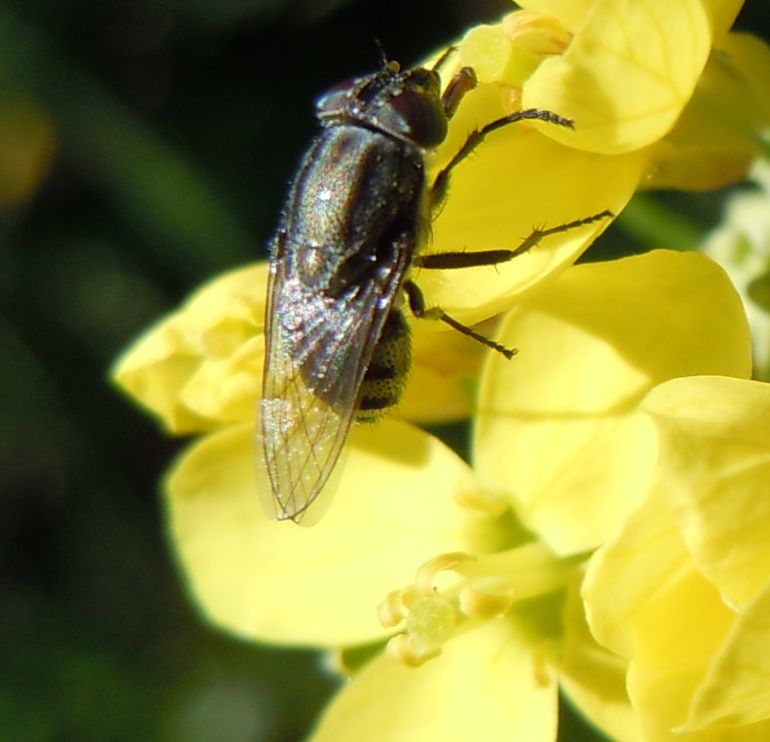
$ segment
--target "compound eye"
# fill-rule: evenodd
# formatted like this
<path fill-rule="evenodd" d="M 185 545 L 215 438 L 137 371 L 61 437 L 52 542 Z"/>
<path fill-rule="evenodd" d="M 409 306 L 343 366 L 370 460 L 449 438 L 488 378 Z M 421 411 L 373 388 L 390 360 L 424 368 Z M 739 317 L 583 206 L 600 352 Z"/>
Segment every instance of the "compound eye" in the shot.
<path fill-rule="evenodd" d="M 378 114 L 378 118 L 383 127 L 398 132 L 421 147 L 428 148 L 436 146 L 445 139 L 447 132 L 447 119 L 440 99 L 429 93 L 416 90 L 408 90 L 391 99 L 387 110 L 382 111 Z"/>

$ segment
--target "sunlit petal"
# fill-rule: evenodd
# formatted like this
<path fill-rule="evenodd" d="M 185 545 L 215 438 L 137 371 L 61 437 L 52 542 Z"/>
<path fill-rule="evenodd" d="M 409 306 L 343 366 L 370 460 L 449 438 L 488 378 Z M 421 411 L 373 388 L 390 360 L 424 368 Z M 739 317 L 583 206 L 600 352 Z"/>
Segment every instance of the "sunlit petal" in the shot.
<path fill-rule="evenodd" d="M 501 328 L 499 340 L 521 350 L 511 362 L 491 355 L 483 376 L 474 444 L 475 460 L 482 483 L 492 491 L 508 493 L 524 521 L 560 553 L 579 552 L 601 544 L 648 489 L 653 477 L 656 452 L 654 430 L 636 409 L 644 394 L 658 383 L 677 376 L 698 373 L 723 373 L 747 377 L 750 372 L 749 336 L 740 300 L 721 269 L 700 255 L 657 251 L 643 256 L 573 268 L 550 287 L 511 313 Z"/>
<path fill-rule="evenodd" d="M 474 739 L 492 742 L 519 739 L 535 742 L 547 742 L 555 738 L 557 718 L 557 685 L 553 680 L 537 678 L 531 649 L 517 637 L 511 625 L 502 618 L 471 630 L 453 640 L 439 657 L 416 669 L 410 669 L 386 655 L 378 657 L 353 678 L 327 709 L 313 737 L 316 742 L 355 742 L 368 739 L 397 742 L 435 740 L 463 742 Z"/>
<path fill-rule="evenodd" d="M 548 135 L 560 141 L 598 152 L 617 153 L 639 149 L 666 135 L 673 125 L 692 94 L 710 52 L 712 39 L 711 18 L 700 0 L 680 0 L 675 3 L 661 3 L 650 0 L 597 0 L 566 53 L 544 61 L 524 87 L 523 106 L 554 110 L 575 120 L 575 132 L 555 130 Z"/>
<path fill-rule="evenodd" d="M 462 532 L 467 525 L 467 515 L 452 499 L 474 489 L 470 468 L 437 440 L 400 422 L 385 421 L 380 425 L 355 429 L 332 508 L 319 524 L 305 530 L 290 522 L 268 521 L 259 504 L 256 490 L 253 427 L 246 425 L 211 435 L 192 447 L 181 459 L 167 480 L 170 531 L 192 594 L 211 621 L 243 637 L 292 644 L 331 646 L 364 642 L 385 635 L 375 609 L 390 588 L 413 581 L 415 569 L 434 554 L 463 548 Z"/>
<path fill-rule="evenodd" d="M 730 604 L 740 608 L 768 583 L 770 572 L 770 505 L 767 488 L 770 481 L 770 385 L 737 379 L 702 377 L 674 380 L 654 390 L 642 406 L 653 416 L 661 438 L 660 476 L 665 482 L 684 538 L 699 570 L 716 585 Z"/>
<path fill-rule="evenodd" d="M 147 331 L 117 361 L 112 373 L 114 381 L 162 421 L 171 432 L 180 433 L 215 429 L 224 423 L 248 420 L 254 417 L 263 353 L 261 337 L 267 276 L 265 263 L 222 275 L 201 288 L 178 310 Z"/>

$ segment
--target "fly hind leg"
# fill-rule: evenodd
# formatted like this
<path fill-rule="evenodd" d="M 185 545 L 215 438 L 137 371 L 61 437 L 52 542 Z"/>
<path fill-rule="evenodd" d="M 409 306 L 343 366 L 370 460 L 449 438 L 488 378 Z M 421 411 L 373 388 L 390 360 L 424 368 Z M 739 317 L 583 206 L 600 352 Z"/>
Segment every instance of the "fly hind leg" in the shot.
<path fill-rule="evenodd" d="M 478 333 L 469 327 L 456 320 L 439 307 L 435 306 L 429 308 L 425 306 L 424 296 L 418 286 L 411 281 L 405 281 L 404 286 L 411 312 L 418 318 L 432 319 L 441 321 L 470 338 L 499 353 L 509 360 L 518 352 L 516 348 L 508 348 Z"/>

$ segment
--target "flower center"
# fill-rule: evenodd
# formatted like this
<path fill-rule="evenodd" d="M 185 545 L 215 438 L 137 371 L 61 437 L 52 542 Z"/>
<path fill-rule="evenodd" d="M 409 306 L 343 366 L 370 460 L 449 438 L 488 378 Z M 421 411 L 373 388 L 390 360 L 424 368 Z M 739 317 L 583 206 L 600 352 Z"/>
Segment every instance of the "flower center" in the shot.
<path fill-rule="evenodd" d="M 579 560 L 558 558 L 541 543 L 532 543 L 509 550 L 477 557 L 461 552 L 448 553 L 434 557 L 420 567 L 413 584 L 388 594 L 378 610 L 380 622 L 387 627 L 403 626 L 403 631 L 390 639 L 388 651 L 408 665 L 417 666 L 440 653 L 443 645 L 459 630 L 466 630 L 481 622 L 504 615 L 518 602 L 555 592 L 564 587 L 576 569 Z"/>

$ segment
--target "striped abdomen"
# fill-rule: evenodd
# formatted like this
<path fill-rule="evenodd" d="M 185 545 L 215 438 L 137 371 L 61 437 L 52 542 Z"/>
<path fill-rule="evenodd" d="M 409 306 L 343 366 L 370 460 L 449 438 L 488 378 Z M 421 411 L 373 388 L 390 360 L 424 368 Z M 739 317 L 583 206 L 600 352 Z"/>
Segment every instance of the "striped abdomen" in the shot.
<path fill-rule="evenodd" d="M 411 342 L 408 325 L 401 309 L 392 309 L 385 322 L 381 335 L 374 349 L 370 363 L 365 373 L 357 406 L 356 419 L 360 422 L 370 422 L 379 418 L 388 408 L 393 406 L 399 401 L 405 385 L 410 365 L 411 353 Z"/>

